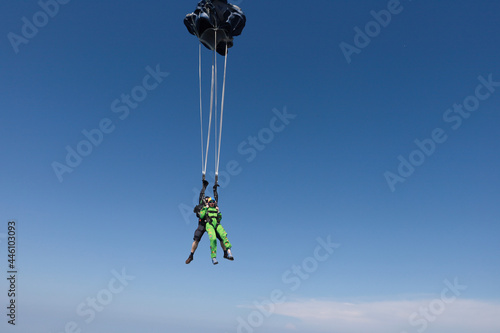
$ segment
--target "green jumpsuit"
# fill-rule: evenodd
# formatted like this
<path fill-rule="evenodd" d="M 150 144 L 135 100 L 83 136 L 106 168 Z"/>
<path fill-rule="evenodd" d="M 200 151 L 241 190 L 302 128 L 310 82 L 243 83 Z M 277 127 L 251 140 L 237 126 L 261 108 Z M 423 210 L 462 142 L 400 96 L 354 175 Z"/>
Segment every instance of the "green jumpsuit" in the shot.
<path fill-rule="evenodd" d="M 199 215 L 202 220 L 206 218 L 206 230 L 210 238 L 211 258 L 215 258 L 217 250 L 217 242 L 216 231 L 220 236 L 226 249 L 231 249 L 232 246 L 227 237 L 227 234 L 223 227 L 220 224 L 221 219 L 222 217 L 220 212 L 218 212 L 216 207 L 203 207 L 199 214 Z"/>

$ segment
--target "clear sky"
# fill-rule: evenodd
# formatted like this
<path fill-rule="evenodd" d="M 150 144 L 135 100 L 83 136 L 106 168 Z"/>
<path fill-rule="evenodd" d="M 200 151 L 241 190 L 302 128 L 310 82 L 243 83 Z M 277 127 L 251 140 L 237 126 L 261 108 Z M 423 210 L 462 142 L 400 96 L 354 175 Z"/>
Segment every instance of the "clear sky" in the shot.
<path fill-rule="evenodd" d="M 16 328 L 6 322 L 9 282 L 3 277 L 0 283 L 1 331 L 31 333 L 92 332 L 258 332 L 491 333 L 500 331 L 499 199 L 500 99 L 500 5 L 498 1 L 365 0 L 351 1 L 237 1 L 247 16 L 247 25 L 229 52 L 220 173 L 220 207 L 236 261 L 225 261 L 219 251 L 219 266 L 211 265 L 207 234 L 202 240 L 192 263 L 185 265 L 197 223 L 191 208 L 201 185 L 200 127 L 198 89 L 198 40 L 185 29 L 182 18 L 194 9 L 197 1 L 115 1 L 23 0 L 0 3 L 0 155 L 0 268 L 7 277 L 7 221 L 17 222 L 17 269 Z M 211 52 L 203 48 L 204 88 L 207 92 Z M 213 185 L 214 151 L 209 152 L 208 179 Z"/>

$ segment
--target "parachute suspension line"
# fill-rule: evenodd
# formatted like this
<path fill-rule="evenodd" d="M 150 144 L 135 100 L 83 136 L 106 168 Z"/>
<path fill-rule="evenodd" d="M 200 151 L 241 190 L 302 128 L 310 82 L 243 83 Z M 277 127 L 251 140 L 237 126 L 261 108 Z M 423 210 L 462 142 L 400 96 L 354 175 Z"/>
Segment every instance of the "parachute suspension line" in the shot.
<path fill-rule="evenodd" d="M 220 162 L 220 152 L 221 142 L 222 132 L 223 116 L 224 108 L 225 92 L 226 74 L 227 64 L 228 52 L 227 43 L 226 45 L 226 50 L 224 58 L 224 66 L 223 85 L 222 89 L 221 106 L 221 112 L 220 119 L 219 132 L 218 153 L 216 160 L 216 167 L 215 172 L 216 178 L 218 175 L 219 168 Z"/>
<path fill-rule="evenodd" d="M 214 90 L 214 83 L 215 79 L 214 74 L 214 66 L 212 65 L 211 86 L 210 105 L 209 122 L 208 126 L 207 143 L 205 154 L 205 157 L 204 170 L 203 174 L 206 174 L 209 147 L 210 137 L 212 118 L 213 110 Z"/>
<path fill-rule="evenodd" d="M 203 129 L 203 122 L 202 101 L 202 62 L 201 43 L 199 43 L 199 82 L 200 112 L 200 129 L 201 133 L 200 137 L 201 141 L 201 156 L 202 170 L 203 180 L 205 177 L 206 171 L 206 167 L 204 167 L 205 163 L 204 162 L 204 150 Z"/>
<path fill-rule="evenodd" d="M 214 118 L 215 116 L 214 129 L 214 134 L 215 138 L 214 143 L 214 160 L 215 168 L 217 168 L 217 149 L 218 145 L 217 134 L 218 136 L 217 127 L 218 105 L 218 90 L 217 81 L 218 83 L 217 59 L 216 46 L 213 51 L 214 56 L 215 76 L 215 113 Z M 215 41 L 217 41 L 217 29 L 215 29 Z"/>

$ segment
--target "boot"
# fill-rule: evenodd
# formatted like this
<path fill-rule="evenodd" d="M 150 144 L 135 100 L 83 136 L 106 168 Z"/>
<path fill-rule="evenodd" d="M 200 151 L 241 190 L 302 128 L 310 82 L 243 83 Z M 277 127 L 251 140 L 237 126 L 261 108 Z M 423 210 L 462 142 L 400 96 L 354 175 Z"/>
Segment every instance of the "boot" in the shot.
<path fill-rule="evenodd" d="M 233 257 L 230 249 L 227 249 L 224 253 L 224 258 L 225 258 L 232 261 L 234 260 L 234 257 Z"/>

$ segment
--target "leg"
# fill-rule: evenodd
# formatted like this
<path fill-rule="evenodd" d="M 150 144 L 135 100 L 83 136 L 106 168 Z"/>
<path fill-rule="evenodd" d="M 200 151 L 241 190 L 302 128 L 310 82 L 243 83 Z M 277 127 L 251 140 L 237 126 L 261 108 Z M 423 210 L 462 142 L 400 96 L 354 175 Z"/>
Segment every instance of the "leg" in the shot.
<path fill-rule="evenodd" d="M 199 240 L 194 240 L 192 244 L 191 254 L 192 253 L 193 253 L 193 255 L 196 250 L 198 246 L 199 242 Z"/>
<path fill-rule="evenodd" d="M 227 233 L 220 223 L 217 227 L 217 234 L 219 235 L 221 239 L 221 243 L 223 243 L 225 248 L 227 249 L 231 249 L 232 246 L 227 237 Z"/>
<path fill-rule="evenodd" d="M 216 241 L 217 239 L 215 230 L 211 223 L 207 223 L 206 226 L 206 230 L 209 236 L 210 240 L 211 258 L 215 258 L 216 256 L 217 249 L 217 245 Z"/>
<path fill-rule="evenodd" d="M 226 248 L 222 239 L 219 233 L 217 231 L 216 234 L 218 240 L 219 240 L 221 248 L 222 248 L 224 252 L 226 252 Z"/>
<path fill-rule="evenodd" d="M 232 246 L 227 237 L 227 233 L 221 225 L 219 224 L 217 227 L 217 233 L 220 238 L 221 242 L 221 247 L 222 246 L 224 250 L 224 258 L 228 259 L 229 260 L 234 260 L 234 258 L 232 255 L 231 250 Z M 223 243 L 224 245 L 223 247 L 222 245 Z"/>
<path fill-rule="evenodd" d="M 194 260 L 194 254 L 203 235 L 205 231 L 205 225 L 200 223 L 199 224 L 197 229 L 196 229 L 194 234 L 191 252 L 188 258 L 185 262 L 187 264 Z"/>

